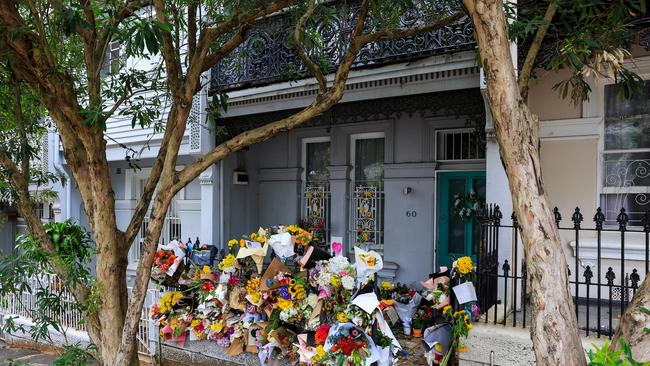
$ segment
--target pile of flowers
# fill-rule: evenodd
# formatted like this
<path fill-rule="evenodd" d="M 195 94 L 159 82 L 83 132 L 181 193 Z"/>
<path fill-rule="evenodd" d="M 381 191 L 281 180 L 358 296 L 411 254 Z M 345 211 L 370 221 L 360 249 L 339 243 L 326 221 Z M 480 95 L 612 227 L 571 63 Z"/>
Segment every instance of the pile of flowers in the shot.
<path fill-rule="evenodd" d="M 380 365 L 390 365 L 391 353 L 400 349 L 388 323 L 395 324 L 398 320 L 398 304 L 419 302 L 422 297 L 418 292 L 403 285 L 384 282 L 375 286 L 375 274 L 383 265 L 383 259 L 375 252 L 355 248 L 356 260 L 352 264 L 347 257 L 318 252 L 315 246 L 313 233 L 294 225 L 267 228 L 227 242 L 228 249 L 213 267 L 194 265 L 184 269 L 173 290 L 164 292 L 159 303 L 152 307 L 150 315 L 159 325 L 162 339 L 184 342 L 188 340 L 208 340 L 228 348 L 228 355 L 236 355 L 242 352 L 257 353 L 262 365 L 269 365 L 279 361 L 307 365 L 336 365 L 359 366 L 378 361 Z M 176 261 L 173 252 L 162 250 L 157 253 L 154 267 L 160 274 Z M 473 273 L 464 261 L 458 260 L 458 271 Z M 271 263 L 262 263 L 270 250 L 274 252 Z M 433 308 L 430 304 L 426 311 L 428 325 Z"/>

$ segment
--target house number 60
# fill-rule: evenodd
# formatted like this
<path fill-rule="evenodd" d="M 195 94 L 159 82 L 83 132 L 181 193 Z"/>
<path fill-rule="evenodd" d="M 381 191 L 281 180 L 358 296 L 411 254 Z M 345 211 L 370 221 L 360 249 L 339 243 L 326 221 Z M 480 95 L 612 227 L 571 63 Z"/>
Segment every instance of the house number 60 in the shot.
<path fill-rule="evenodd" d="M 409 217 L 416 217 L 417 215 L 417 211 L 406 211 L 406 216 Z"/>

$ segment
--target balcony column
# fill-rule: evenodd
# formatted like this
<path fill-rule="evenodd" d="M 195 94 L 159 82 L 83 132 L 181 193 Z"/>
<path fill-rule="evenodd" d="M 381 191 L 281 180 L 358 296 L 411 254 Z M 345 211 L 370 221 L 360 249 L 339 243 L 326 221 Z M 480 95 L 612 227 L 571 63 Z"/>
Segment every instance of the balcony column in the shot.
<path fill-rule="evenodd" d="M 328 166 L 330 173 L 330 190 L 331 194 L 330 205 L 330 237 L 342 237 L 344 246 L 343 253 L 348 253 L 350 247 L 348 231 L 349 219 L 348 217 L 349 213 L 348 204 L 350 193 L 350 178 L 351 166 L 347 165 Z"/>
<path fill-rule="evenodd" d="M 223 245 L 220 236 L 220 229 L 222 224 L 222 220 L 220 214 L 220 183 L 219 174 L 216 164 L 204 171 L 199 177 L 199 181 L 201 189 L 201 202 L 200 215 L 201 219 L 200 226 L 200 238 L 201 242 L 214 245 L 220 249 Z M 188 238 L 182 238 L 184 241 Z M 197 238 L 191 238 L 194 240 Z"/>

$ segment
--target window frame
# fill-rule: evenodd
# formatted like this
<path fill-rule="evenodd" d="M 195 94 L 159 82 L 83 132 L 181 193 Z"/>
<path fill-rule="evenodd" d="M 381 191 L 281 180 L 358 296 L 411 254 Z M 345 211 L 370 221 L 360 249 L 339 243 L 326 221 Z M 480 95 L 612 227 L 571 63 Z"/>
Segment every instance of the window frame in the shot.
<path fill-rule="evenodd" d="M 327 142 L 330 143 L 330 150 L 332 145 L 331 142 L 331 138 L 328 136 L 319 136 L 317 137 L 309 137 L 301 139 L 301 169 L 302 167 L 301 177 L 303 188 L 306 186 L 307 180 L 307 145 L 313 143 L 323 143 Z M 331 163 L 331 149 L 330 151 L 330 165 Z"/>
<path fill-rule="evenodd" d="M 387 150 L 386 145 L 387 141 L 385 132 L 381 132 L 373 132 L 353 134 L 350 135 L 350 144 L 349 163 L 351 167 L 351 177 L 352 187 L 356 186 L 356 141 L 359 140 L 375 139 L 384 138 L 384 160 L 382 164 L 385 165 L 386 161 Z M 382 191 L 383 189 L 383 181 L 382 183 Z"/>
<path fill-rule="evenodd" d="M 614 84 L 614 80 L 606 78 L 596 80 L 591 80 L 589 83 L 593 92 L 590 99 L 583 101 L 582 108 L 582 119 L 593 117 L 597 117 L 601 120 L 598 129 L 597 156 L 597 165 L 596 169 L 597 189 L 595 200 L 595 207 L 603 207 L 601 199 L 603 195 L 612 194 L 625 194 L 646 193 L 650 194 L 650 186 L 606 187 L 604 182 L 605 176 L 605 155 L 610 154 L 619 153 L 650 152 L 650 148 L 636 149 L 621 149 L 605 150 L 605 122 L 606 114 L 605 87 Z M 650 82 L 650 56 L 626 61 L 625 67 L 635 72 L 645 82 Z M 604 224 L 604 228 L 611 229 L 618 227 L 607 220 L 611 223 Z M 640 225 L 628 224 L 628 228 L 639 228 Z"/>
<path fill-rule="evenodd" d="M 457 159 L 441 159 L 439 155 L 439 142 L 440 136 L 446 133 L 452 133 L 456 132 L 465 133 L 465 132 L 472 133 L 474 129 L 470 127 L 459 127 L 457 128 L 446 128 L 436 129 L 434 132 L 434 160 L 438 162 L 447 163 L 452 163 L 457 162 L 468 163 L 485 162 L 487 153 L 484 146 L 484 158 Z M 478 152 L 478 148 L 476 151 Z"/>

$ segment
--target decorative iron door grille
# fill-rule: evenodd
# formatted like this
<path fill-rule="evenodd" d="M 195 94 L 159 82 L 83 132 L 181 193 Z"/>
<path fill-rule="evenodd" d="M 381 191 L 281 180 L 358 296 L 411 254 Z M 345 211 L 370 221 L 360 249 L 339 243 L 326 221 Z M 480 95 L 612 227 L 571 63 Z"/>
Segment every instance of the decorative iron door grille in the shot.
<path fill-rule="evenodd" d="M 384 192 L 376 186 L 358 186 L 354 188 L 351 198 L 352 219 L 351 242 L 356 245 L 372 250 L 383 251 L 383 206 Z"/>
<path fill-rule="evenodd" d="M 329 240 L 330 203 L 330 196 L 329 187 L 321 185 L 308 185 L 304 188 L 303 201 L 304 217 L 310 227 L 314 229 L 314 235 L 321 243 L 324 247 Z"/>

